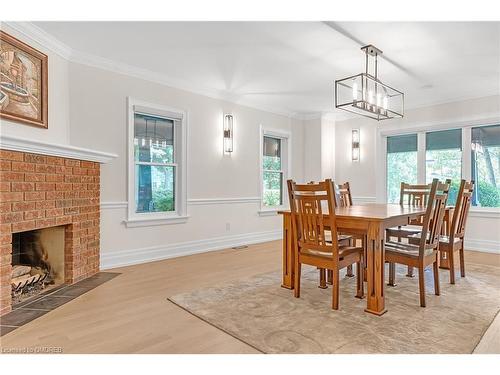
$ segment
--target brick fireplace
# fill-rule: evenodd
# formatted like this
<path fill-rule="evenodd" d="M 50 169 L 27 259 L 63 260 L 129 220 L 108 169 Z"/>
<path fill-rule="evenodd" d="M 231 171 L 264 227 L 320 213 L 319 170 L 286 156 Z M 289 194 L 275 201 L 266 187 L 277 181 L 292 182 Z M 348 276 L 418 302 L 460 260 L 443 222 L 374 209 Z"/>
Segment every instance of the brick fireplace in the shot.
<path fill-rule="evenodd" d="M 11 287 L 12 261 L 12 234 L 51 227 L 64 227 L 64 281 L 71 284 L 96 274 L 99 270 L 100 236 L 100 166 L 99 162 L 0 149 L 0 316 L 12 310 Z"/>

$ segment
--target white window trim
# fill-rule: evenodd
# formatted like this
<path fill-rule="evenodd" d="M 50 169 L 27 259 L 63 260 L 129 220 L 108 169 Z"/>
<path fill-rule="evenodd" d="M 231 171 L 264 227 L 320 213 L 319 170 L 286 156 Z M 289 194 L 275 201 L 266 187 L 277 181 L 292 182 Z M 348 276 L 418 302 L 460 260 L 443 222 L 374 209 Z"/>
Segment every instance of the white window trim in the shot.
<path fill-rule="evenodd" d="M 128 214 L 125 223 L 127 227 L 138 227 L 162 225 L 185 223 L 189 217 L 187 213 L 187 149 L 188 117 L 186 111 L 138 100 L 128 97 L 127 100 L 127 141 L 128 163 L 127 173 L 128 185 L 127 191 L 128 201 Z M 135 210 L 135 176 L 134 145 L 133 141 L 134 133 L 134 118 L 135 108 L 141 107 L 139 111 L 154 114 L 164 114 L 181 118 L 180 144 L 181 148 L 180 152 L 176 153 L 177 163 L 175 183 L 176 210 L 172 212 L 137 213 Z"/>
<path fill-rule="evenodd" d="M 462 178 L 466 180 L 471 180 L 471 134 L 472 128 L 484 126 L 496 125 L 500 124 L 500 117 L 493 117 L 484 119 L 474 119 L 470 121 L 447 122 L 431 123 L 410 126 L 403 128 L 386 129 L 380 128 L 377 129 L 376 152 L 376 158 L 378 174 L 382 179 L 376 185 L 376 201 L 379 203 L 386 203 L 387 199 L 387 167 L 386 163 L 387 157 L 387 137 L 408 134 L 417 134 L 418 140 L 417 162 L 418 164 L 418 183 L 425 183 L 425 133 L 429 132 L 454 129 L 462 129 Z M 470 215 L 474 217 L 500 218 L 500 209 L 493 207 L 484 207 L 470 206 Z"/>
<path fill-rule="evenodd" d="M 275 129 L 260 125 L 260 137 L 259 160 L 259 175 L 260 209 L 258 212 L 260 216 L 270 216 L 277 215 L 277 212 L 281 210 L 287 210 L 289 206 L 288 202 L 287 181 L 290 177 L 290 173 L 292 165 L 292 152 L 291 148 L 292 144 L 292 137 L 291 132 L 285 130 Z M 263 144 L 265 135 L 266 136 L 277 138 L 285 141 L 285 148 L 282 142 L 282 164 L 283 180 L 282 184 L 283 204 L 279 206 L 268 207 L 263 204 Z"/>

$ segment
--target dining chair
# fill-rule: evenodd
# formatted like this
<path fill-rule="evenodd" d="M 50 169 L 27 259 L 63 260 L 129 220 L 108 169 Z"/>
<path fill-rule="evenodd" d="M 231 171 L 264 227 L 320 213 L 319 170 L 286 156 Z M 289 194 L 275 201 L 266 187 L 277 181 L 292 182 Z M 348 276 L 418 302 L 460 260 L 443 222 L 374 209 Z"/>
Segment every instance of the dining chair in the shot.
<path fill-rule="evenodd" d="M 350 186 L 349 182 L 345 182 L 345 183 L 337 185 L 335 191 L 336 203 L 338 207 L 348 207 L 353 205 L 352 195 L 351 193 Z"/>
<path fill-rule="evenodd" d="M 352 195 L 349 182 L 344 182 L 343 184 L 339 184 L 335 186 L 336 207 L 349 207 L 353 205 Z M 341 236 L 348 236 L 350 246 L 356 245 L 356 241 L 359 240 L 361 241 L 361 245 L 365 248 L 365 244 L 364 237 L 356 234 L 348 233 L 342 233 Z M 352 277 L 354 276 L 352 264 L 347 267 L 346 276 L 348 277 Z M 328 283 L 332 284 L 333 280 L 331 271 L 329 271 L 328 276 Z M 365 260 L 366 258 L 366 249 L 365 251 Z"/>
<path fill-rule="evenodd" d="M 428 198 L 431 188 L 431 184 L 409 184 L 401 181 L 400 194 L 400 205 L 404 205 L 416 207 L 425 207 L 427 203 Z M 422 228 L 422 222 L 420 218 L 409 222 L 408 225 L 393 227 L 386 230 L 386 237 L 388 241 L 392 237 L 396 237 L 400 243 L 402 239 L 414 234 L 421 232 Z"/>
<path fill-rule="evenodd" d="M 416 207 L 425 207 L 429 196 L 432 184 L 409 184 L 401 181 L 400 196 L 400 205 L 404 205 Z M 386 238 L 389 242 L 391 237 L 397 237 L 398 242 L 402 242 L 402 238 L 408 240 L 408 237 L 418 234 L 422 231 L 423 217 L 422 217 L 408 221 L 408 225 L 393 227 L 386 230 Z M 408 267 L 407 273 L 406 277 L 413 277 L 413 267 Z M 451 184 L 451 179 L 447 179 L 446 183 Z"/>
<path fill-rule="evenodd" d="M 450 278 L 450 283 L 455 285 L 454 253 L 458 251 L 459 253 L 460 267 L 461 277 L 465 277 L 464 250 L 464 244 L 465 228 L 474 188 L 474 181 L 466 182 L 468 181 L 462 179 L 459 189 L 450 227 L 445 235 L 441 235 L 439 238 L 439 251 L 444 259 L 447 259 L 449 264 Z M 410 242 L 418 241 L 421 235 L 417 234 L 410 237 Z"/>
<path fill-rule="evenodd" d="M 300 298 L 301 265 L 306 264 L 319 268 L 333 271 L 332 304 L 332 309 L 337 310 L 339 306 L 339 271 L 349 265 L 357 263 L 357 278 L 356 297 L 362 298 L 364 293 L 362 275 L 363 249 L 359 247 L 339 245 L 335 212 L 335 190 L 331 178 L 324 181 L 312 184 L 297 184 L 291 180 L 287 180 L 292 222 L 292 231 L 295 236 L 295 267 L 294 294 L 295 298 Z"/>
<path fill-rule="evenodd" d="M 389 265 L 389 286 L 395 286 L 395 263 L 418 268 L 420 296 L 420 306 L 425 308 L 425 278 L 424 271 L 427 266 L 433 265 L 435 295 L 440 295 L 439 284 L 438 249 L 439 241 L 446 205 L 450 183 L 439 183 L 438 179 L 434 179 L 431 185 L 431 189 L 427 201 L 427 206 L 423 220 L 421 235 L 418 241 L 418 244 L 389 241 L 385 243 L 385 258 Z"/>
<path fill-rule="evenodd" d="M 345 206 L 342 203 L 341 205 L 339 196 L 344 195 L 344 200 L 350 203 L 347 205 L 352 205 L 352 198 L 350 194 L 349 182 L 340 185 L 336 185 L 335 194 L 335 205 Z M 353 237 L 351 235 L 342 233 L 343 234 L 338 233 L 338 240 L 340 246 L 352 246 Z M 327 288 L 326 270 L 321 268 L 319 270 L 319 288 L 323 289 Z M 350 277 L 354 277 L 352 264 L 347 269 L 346 276 Z M 333 283 L 333 275 L 331 271 L 328 271 L 328 282 L 331 286 Z M 327 230 L 326 235 L 328 241 L 331 237 L 331 233 Z M 311 181 L 307 184 L 314 184 L 314 181 Z"/>

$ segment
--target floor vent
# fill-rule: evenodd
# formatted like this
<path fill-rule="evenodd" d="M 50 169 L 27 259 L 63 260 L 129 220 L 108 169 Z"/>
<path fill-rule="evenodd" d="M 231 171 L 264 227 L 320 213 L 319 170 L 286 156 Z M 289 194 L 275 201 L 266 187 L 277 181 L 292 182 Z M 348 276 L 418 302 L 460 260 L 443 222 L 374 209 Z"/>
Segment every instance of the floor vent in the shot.
<path fill-rule="evenodd" d="M 237 250 L 245 249 L 248 248 L 248 245 L 242 245 L 238 246 L 232 247 L 232 249 Z"/>

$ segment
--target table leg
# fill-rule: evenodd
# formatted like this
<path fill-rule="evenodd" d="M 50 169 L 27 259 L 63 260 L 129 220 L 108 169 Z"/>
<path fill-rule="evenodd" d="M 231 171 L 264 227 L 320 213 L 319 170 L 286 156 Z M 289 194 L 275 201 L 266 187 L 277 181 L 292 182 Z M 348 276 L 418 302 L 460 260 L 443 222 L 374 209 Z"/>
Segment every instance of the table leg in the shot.
<path fill-rule="evenodd" d="M 451 228 L 451 221 L 453 213 L 453 208 L 451 208 L 447 207 L 443 221 L 442 230 L 442 234 L 445 235 L 450 236 Z M 439 251 L 439 267 L 443 269 L 448 269 L 450 268 L 450 264 L 447 253 L 443 251 Z"/>
<path fill-rule="evenodd" d="M 367 244 L 367 307 L 364 311 L 378 315 L 382 315 L 387 311 L 385 308 L 384 285 L 384 266 L 385 262 L 384 245 L 384 227 L 378 222 L 370 222 L 368 227 Z"/>
<path fill-rule="evenodd" d="M 287 214 L 284 214 L 283 219 L 283 260 L 282 270 L 283 269 L 282 287 L 289 289 L 294 289 L 294 254 L 293 237 L 291 225 L 291 215 Z"/>

